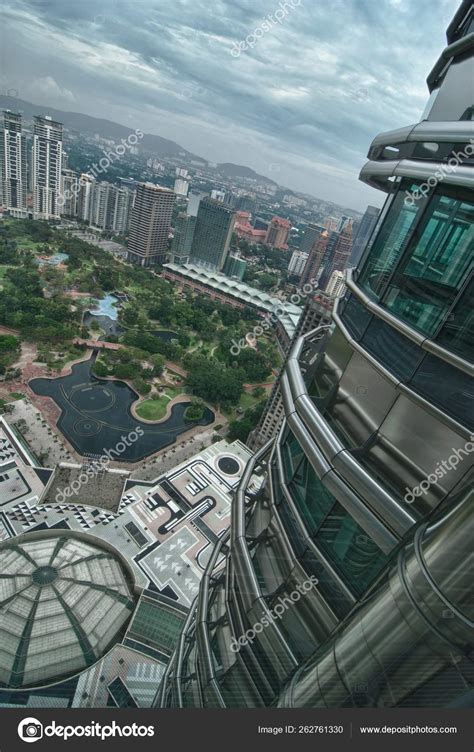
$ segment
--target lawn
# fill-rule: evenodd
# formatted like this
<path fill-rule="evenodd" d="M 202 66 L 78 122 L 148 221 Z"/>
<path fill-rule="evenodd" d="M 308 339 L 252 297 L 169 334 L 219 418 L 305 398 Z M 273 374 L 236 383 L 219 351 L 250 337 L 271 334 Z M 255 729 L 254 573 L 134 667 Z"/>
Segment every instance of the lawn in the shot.
<path fill-rule="evenodd" d="M 136 411 L 137 415 L 147 420 L 160 420 L 165 416 L 168 403 L 183 390 L 171 387 L 167 387 L 165 392 L 162 395 L 148 399 L 142 402 L 137 406 Z"/>
<path fill-rule="evenodd" d="M 136 409 L 136 412 L 138 416 L 147 420 L 160 420 L 165 416 L 168 403 L 169 403 L 170 399 L 166 394 L 159 397 L 147 399 L 139 404 Z"/>

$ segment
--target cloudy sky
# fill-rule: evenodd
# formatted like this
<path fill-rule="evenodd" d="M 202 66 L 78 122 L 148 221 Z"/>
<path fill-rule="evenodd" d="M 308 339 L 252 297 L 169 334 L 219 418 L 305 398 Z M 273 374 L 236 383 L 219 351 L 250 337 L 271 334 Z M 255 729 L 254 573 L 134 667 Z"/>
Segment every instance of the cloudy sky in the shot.
<path fill-rule="evenodd" d="M 445 30 L 459 3 L 453 0 L 286 0 L 228 0 L 0 0 L 0 92 L 14 89 L 23 100 L 109 119 L 175 140 L 189 150 L 216 162 L 228 161 L 247 165 L 287 186 L 360 210 L 370 203 L 381 204 L 380 194 L 356 181 L 372 138 L 379 132 L 417 122 L 427 100 L 426 76 L 445 45 Z"/>

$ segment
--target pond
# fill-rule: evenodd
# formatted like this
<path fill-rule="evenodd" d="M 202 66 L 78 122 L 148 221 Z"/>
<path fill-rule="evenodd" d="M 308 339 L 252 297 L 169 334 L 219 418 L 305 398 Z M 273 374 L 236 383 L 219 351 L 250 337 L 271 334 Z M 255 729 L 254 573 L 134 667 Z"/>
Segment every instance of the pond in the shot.
<path fill-rule="evenodd" d="M 36 394 L 51 397 L 62 411 L 57 426 L 80 455 L 91 454 L 100 455 L 113 449 L 111 460 L 115 461 L 136 462 L 175 442 L 179 436 L 195 425 L 207 426 L 214 421 L 214 413 L 206 407 L 202 418 L 191 425 L 183 416 L 190 402 L 181 402 L 172 407 L 170 416 L 161 423 L 153 425 L 144 423 L 132 415 L 130 407 L 138 397 L 137 393 L 123 381 L 100 379 L 92 374 L 91 369 L 96 355 L 90 359 L 74 365 L 69 375 L 52 379 L 42 378 L 30 380 L 29 385 Z M 140 436 L 136 438 L 137 427 L 141 429 Z"/>
<path fill-rule="evenodd" d="M 107 316 L 115 322 L 118 318 L 118 314 L 117 305 L 119 301 L 116 295 L 109 294 L 100 300 L 95 308 L 90 310 L 90 314 L 96 316 Z"/>
<path fill-rule="evenodd" d="M 67 261 L 69 257 L 66 253 L 59 252 L 55 254 L 50 256 L 43 255 L 36 258 L 36 262 L 40 267 L 47 265 L 54 266 L 58 265 Z"/>

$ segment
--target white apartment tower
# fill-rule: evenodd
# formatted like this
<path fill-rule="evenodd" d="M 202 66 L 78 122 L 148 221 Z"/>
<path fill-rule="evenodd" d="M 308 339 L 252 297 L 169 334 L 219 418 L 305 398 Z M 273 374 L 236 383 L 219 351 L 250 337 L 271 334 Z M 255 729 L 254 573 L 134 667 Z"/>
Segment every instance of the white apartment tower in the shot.
<path fill-rule="evenodd" d="M 22 115 L 6 110 L 4 114 L 4 128 L 1 134 L 0 145 L 0 204 L 14 216 L 19 217 L 27 217 L 27 204 L 26 200 L 27 188 L 27 165 L 25 136 L 22 132 Z"/>
<path fill-rule="evenodd" d="M 62 207 L 58 198 L 61 192 L 62 152 L 63 127 L 61 123 L 54 121 L 48 116 L 35 116 L 34 121 L 32 158 L 33 215 L 36 219 L 59 219 Z"/>

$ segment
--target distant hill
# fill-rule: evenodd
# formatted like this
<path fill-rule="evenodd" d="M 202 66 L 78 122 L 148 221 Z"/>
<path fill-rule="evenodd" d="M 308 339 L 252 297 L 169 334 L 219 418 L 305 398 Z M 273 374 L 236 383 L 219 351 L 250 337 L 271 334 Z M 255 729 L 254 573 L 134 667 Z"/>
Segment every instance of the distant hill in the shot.
<path fill-rule="evenodd" d="M 98 118 L 80 113 L 59 110 L 12 97 L 0 95 L 0 110 L 8 109 L 22 113 L 27 120 L 31 120 L 35 115 L 48 115 L 62 123 L 67 129 L 92 136 L 96 134 L 103 138 L 117 141 L 128 136 L 132 132 L 130 128 L 106 119 Z M 182 156 L 190 160 L 198 160 L 207 165 L 207 160 L 190 152 L 175 142 L 153 134 L 145 134 L 140 143 L 141 148 L 156 156 L 171 157 Z M 251 179 L 261 182 L 277 185 L 275 182 L 248 167 L 231 163 L 223 163 L 217 165 L 215 169 L 217 173 L 227 178 L 239 177 Z"/>
<path fill-rule="evenodd" d="M 116 141 L 126 137 L 131 133 L 132 129 L 109 120 L 97 118 L 80 113 L 64 111 L 31 103 L 21 99 L 0 95 L 0 109 L 8 109 L 21 112 L 25 118 L 30 119 L 37 115 L 48 115 L 62 123 L 67 129 L 76 131 L 80 133 L 92 135 L 97 134 L 103 138 Z M 140 143 L 145 150 L 156 155 L 172 157 L 181 154 L 191 159 L 202 159 L 191 153 L 175 142 L 152 134 L 145 134 Z"/>
<path fill-rule="evenodd" d="M 241 177 L 255 180 L 259 182 L 263 182 L 274 185 L 278 185 L 276 182 L 256 172 L 252 169 L 248 167 L 231 163 L 219 163 L 215 170 L 223 176 L 230 178 Z"/>

